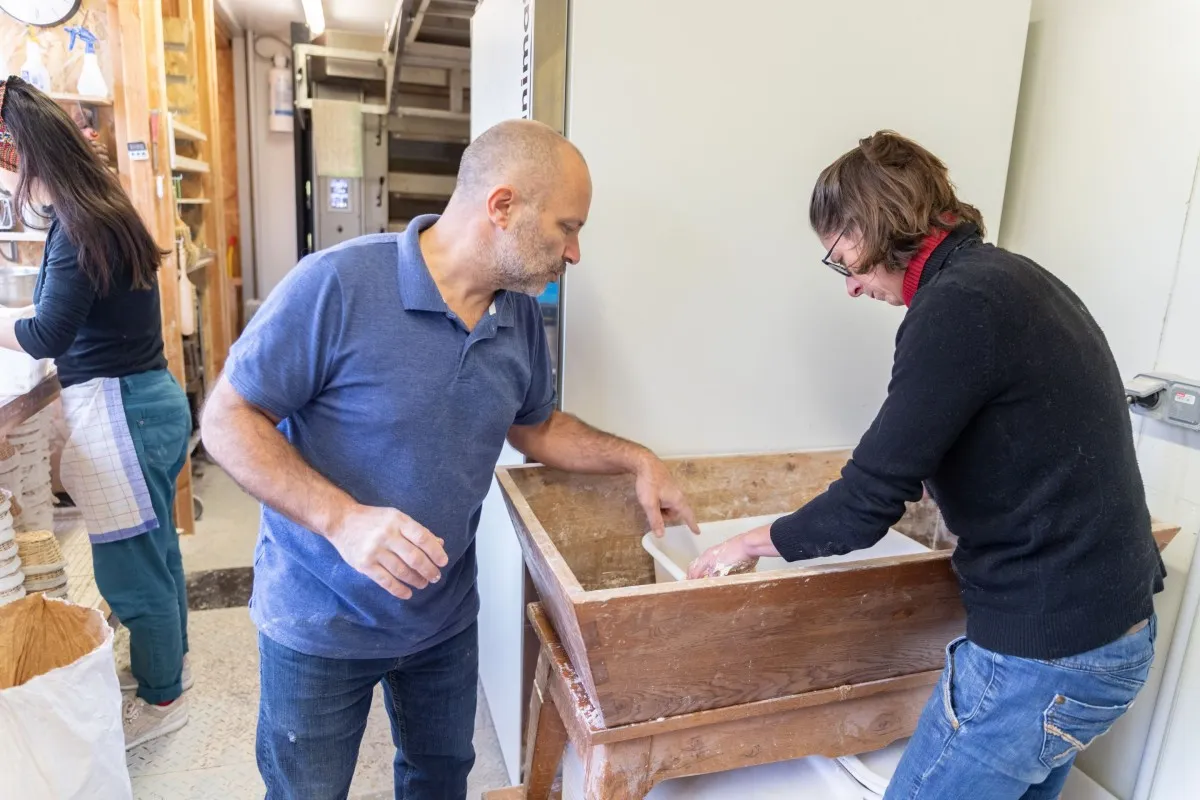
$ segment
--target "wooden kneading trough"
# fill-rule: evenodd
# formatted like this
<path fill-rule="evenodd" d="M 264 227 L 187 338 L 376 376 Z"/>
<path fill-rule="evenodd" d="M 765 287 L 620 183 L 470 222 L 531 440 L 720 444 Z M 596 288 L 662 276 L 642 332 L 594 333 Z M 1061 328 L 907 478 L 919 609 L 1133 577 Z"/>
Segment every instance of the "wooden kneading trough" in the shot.
<path fill-rule="evenodd" d="M 591 703 L 592 728 L 606 728 L 937 670 L 944 665 L 944 645 L 964 631 L 965 615 L 950 562 L 951 546 L 935 533 L 937 515 L 916 504 L 896 528 L 913 539 L 943 548 L 927 553 L 805 568 L 802 562 L 787 570 L 655 585 L 652 561 L 639 542 L 647 526 L 629 477 L 571 475 L 539 466 L 502 467 L 497 473 L 531 574 L 546 612 Z M 824 490 L 847 462 L 849 451 L 816 452 L 671 460 L 667 462 L 701 522 L 793 511 Z M 1155 535 L 1162 547 L 1179 529 L 1156 522 Z"/>

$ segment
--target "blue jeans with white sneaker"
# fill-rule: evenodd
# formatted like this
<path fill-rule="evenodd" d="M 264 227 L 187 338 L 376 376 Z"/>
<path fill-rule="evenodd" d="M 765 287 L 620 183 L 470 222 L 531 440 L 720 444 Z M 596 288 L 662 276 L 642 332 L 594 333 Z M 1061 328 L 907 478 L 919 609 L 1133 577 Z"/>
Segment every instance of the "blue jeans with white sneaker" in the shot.
<path fill-rule="evenodd" d="M 1154 656 L 1156 617 L 1141 628 L 1107 645 L 1078 655 L 1049 661 L 1007 656 L 987 650 L 962 637 L 946 647 L 946 666 L 887 791 L 885 800 L 948 800 L 970 796 L 971 800 L 1052 800 L 1059 796 L 1077 753 L 1107 731 L 1130 707 L 1147 679 Z"/>

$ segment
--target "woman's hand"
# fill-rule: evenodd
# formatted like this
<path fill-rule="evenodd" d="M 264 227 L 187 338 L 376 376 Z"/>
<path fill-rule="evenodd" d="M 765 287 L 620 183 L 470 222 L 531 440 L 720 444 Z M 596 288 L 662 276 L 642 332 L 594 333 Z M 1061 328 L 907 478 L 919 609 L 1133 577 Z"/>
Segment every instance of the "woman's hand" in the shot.
<path fill-rule="evenodd" d="M 0 318 L 15 320 L 34 317 L 36 312 L 36 306 L 32 305 L 21 307 L 10 307 L 0 305 Z"/>
<path fill-rule="evenodd" d="M 688 579 L 722 576 L 749 572 L 755 569 L 760 557 L 779 557 L 770 537 L 770 525 L 760 527 L 730 539 L 707 550 L 689 566 Z"/>
<path fill-rule="evenodd" d="M 0 348 L 24 353 L 24 349 L 16 338 L 15 330 L 17 321 L 24 318 L 34 318 L 36 306 L 8 307 L 0 306 Z"/>

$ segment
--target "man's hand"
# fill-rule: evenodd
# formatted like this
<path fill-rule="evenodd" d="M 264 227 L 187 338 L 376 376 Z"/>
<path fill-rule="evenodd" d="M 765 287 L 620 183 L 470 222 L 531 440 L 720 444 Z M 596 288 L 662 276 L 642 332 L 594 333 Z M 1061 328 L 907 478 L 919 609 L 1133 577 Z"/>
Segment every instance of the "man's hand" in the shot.
<path fill-rule="evenodd" d="M 664 536 L 666 524 L 686 524 L 695 535 L 700 533 L 695 517 L 683 493 L 678 487 L 664 464 L 656 457 L 648 455 L 636 471 L 636 494 L 656 537 Z"/>
<path fill-rule="evenodd" d="M 407 515 L 395 509 L 357 506 L 344 517 L 328 537 L 346 563 L 400 599 L 411 599 L 414 589 L 421 589 L 441 579 L 440 567 L 447 566 L 448 560 L 441 540 Z"/>
<path fill-rule="evenodd" d="M 716 577 L 753 571 L 757 566 L 760 557 L 778 557 L 778 553 L 771 540 L 771 529 L 769 525 L 757 528 L 728 540 L 707 550 L 689 566 L 687 578 L 692 579 Z"/>
<path fill-rule="evenodd" d="M 521 452 L 535 462 L 566 471 L 594 474 L 632 474 L 636 476 L 636 494 L 653 531 L 659 538 L 664 534 L 666 524 L 685 524 L 695 533 L 699 533 L 693 512 L 664 464 L 647 449 L 634 443 L 592 428 L 571 415 L 556 411 L 542 424 L 511 427 L 508 440 Z"/>

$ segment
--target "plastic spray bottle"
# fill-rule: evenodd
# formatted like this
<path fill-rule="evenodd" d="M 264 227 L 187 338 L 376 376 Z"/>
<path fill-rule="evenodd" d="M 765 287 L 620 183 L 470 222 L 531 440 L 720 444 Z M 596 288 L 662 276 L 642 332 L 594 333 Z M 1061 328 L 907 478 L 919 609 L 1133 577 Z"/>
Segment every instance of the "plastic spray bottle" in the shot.
<path fill-rule="evenodd" d="M 107 97 L 108 89 L 100 68 L 95 48 L 97 37 L 88 29 L 79 26 L 65 28 L 70 36 L 69 50 L 73 50 L 77 40 L 82 40 L 85 45 L 84 63 L 77 86 L 78 94 L 94 97 Z"/>
<path fill-rule="evenodd" d="M 51 89 L 51 81 L 49 73 L 42 61 L 42 49 L 31 34 L 26 41 L 26 60 L 21 69 L 19 75 L 22 79 L 39 90 L 48 93 Z"/>

